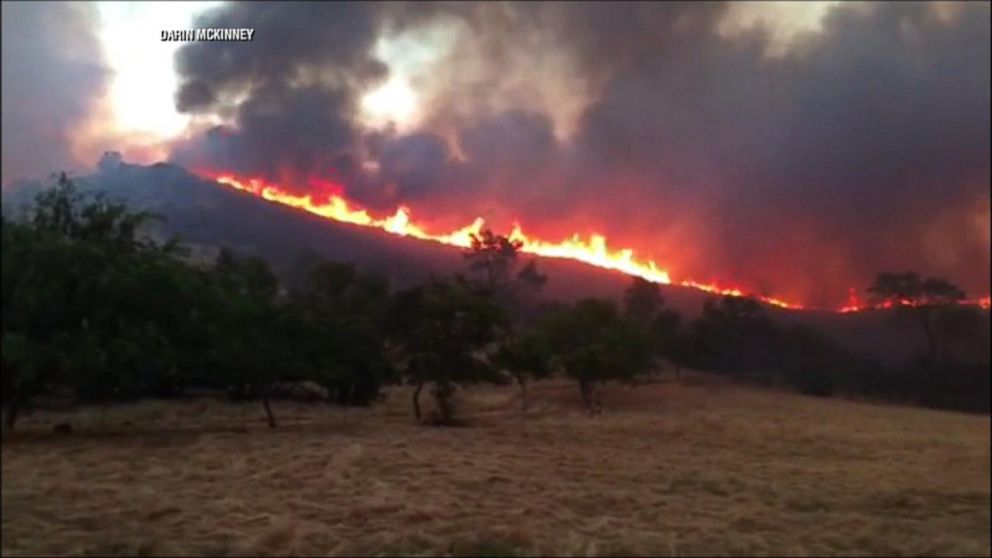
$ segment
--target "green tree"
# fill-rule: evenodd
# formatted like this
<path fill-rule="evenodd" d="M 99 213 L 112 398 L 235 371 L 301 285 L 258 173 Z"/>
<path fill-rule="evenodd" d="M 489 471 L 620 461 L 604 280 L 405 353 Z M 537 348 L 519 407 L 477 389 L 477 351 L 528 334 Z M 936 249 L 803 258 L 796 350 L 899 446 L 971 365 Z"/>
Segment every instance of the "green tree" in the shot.
<path fill-rule="evenodd" d="M 355 272 L 350 266 L 326 263 L 315 267 L 303 288 L 287 294 L 265 261 L 222 250 L 213 266 L 193 265 L 175 239 L 161 245 L 143 234 L 142 227 L 154 215 L 134 211 L 99 194 L 81 193 L 63 173 L 53 188 L 39 194 L 33 209 L 23 220 L 2 222 L 3 394 L 7 426 L 12 426 L 30 398 L 55 387 L 70 387 L 81 401 L 107 402 L 137 397 L 181 395 L 187 387 L 227 388 L 233 396 L 261 396 L 271 427 L 277 425 L 270 401 L 274 382 L 316 381 L 328 388 L 339 402 L 368 404 L 378 394 L 379 384 L 390 376 L 389 364 L 383 354 L 381 327 L 389 297 L 388 284 L 380 278 Z"/>
<path fill-rule="evenodd" d="M 528 407 L 527 384 L 532 379 L 546 378 L 553 371 L 550 362 L 552 357 L 551 348 L 545 335 L 539 328 L 532 326 L 526 329 L 514 331 L 512 335 L 504 335 L 495 353 L 493 361 L 499 369 L 507 371 L 518 385 L 521 392 L 521 412 L 526 412 Z"/>
<path fill-rule="evenodd" d="M 274 428 L 277 424 L 271 405 L 271 384 L 278 379 L 284 379 L 287 374 L 282 357 L 285 353 L 285 338 L 274 334 L 275 324 L 284 325 L 284 317 L 275 304 L 279 283 L 265 261 L 251 256 L 239 256 L 227 249 L 222 249 L 213 268 L 217 319 L 211 325 L 212 365 L 210 374 L 218 373 L 225 379 L 232 397 L 239 398 L 260 395 L 269 425 Z"/>
<path fill-rule="evenodd" d="M 393 378 L 394 372 L 385 355 L 381 340 L 383 333 L 384 322 L 390 299 L 389 281 L 380 275 L 358 272 L 352 265 L 332 262 L 320 262 L 309 269 L 303 287 L 291 294 L 291 313 L 297 318 L 300 331 L 294 352 L 297 357 L 306 359 L 314 374 L 313 380 L 327 388 L 331 400 L 344 404 L 368 405 L 378 396 L 381 384 Z"/>
<path fill-rule="evenodd" d="M 389 314 L 387 332 L 407 382 L 416 386 L 413 397 L 414 415 L 420 420 L 419 394 L 424 383 L 431 383 L 439 414 L 434 423 L 444 425 L 453 424 L 455 411 L 453 397 L 457 385 L 486 381 L 498 381 L 499 377 L 486 356 L 496 338 L 498 329 L 505 323 L 504 313 L 488 294 L 457 275 L 452 281 L 433 279 L 427 284 L 401 292 L 396 296 Z"/>
<path fill-rule="evenodd" d="M 139 372 L 141 363 L 151 360 L 148 348 L 163 344 L 154 320 L 137 312 L 131 301 L 122 296 L 122 287 L 134 286 L 134 276 L 128 273 L 149 262 L 170 258 L 175 248 L 174 242 L 160 246 L 151 240 L 139 236 L 140 227 L 154 216 L 149 213 L 129 211 L 125 205 L 108 201 L 104 196 L 80 193 L 64 173 L 58 177 L 55 187 L 40 193 L 28 218 L 21 222 L 3 222 L 3 294 L 4 382 L 9 427 L 15 423 L 18 411 L 30 396 L 59 384 L 73 386 L 80 397 L 105 401 L 113 398 L 136 396 L 148 380 Z"/>
<path fill-rule="evenodd" d="M 542 322 L 542 328 L 554 352 L 556 361 L 568 375 L 578 382 L 583 401 L 589 413 L 595 413 L 602 409 L 596 387 L 610 380 L 629 381 L 648 371 L 652 364 L 650 340 L 644 329 L 622 315 L 611 301 L 589 298 L 550 315 Z"/>

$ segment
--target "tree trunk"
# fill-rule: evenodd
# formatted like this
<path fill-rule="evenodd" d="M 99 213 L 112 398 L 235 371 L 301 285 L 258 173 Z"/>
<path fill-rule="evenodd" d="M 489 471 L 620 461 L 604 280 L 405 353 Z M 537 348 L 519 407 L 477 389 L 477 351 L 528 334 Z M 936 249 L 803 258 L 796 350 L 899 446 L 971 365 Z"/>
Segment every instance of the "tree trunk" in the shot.
<path fill-rule="evenodd" d="M 527 382 L 525 378 L 521 375 L 516 377 L 521 390 L 521 412 L 526 413 L 528 408 L 527 389 Z"/>
<path fill-rule="evenodd" d="M 593 384 L 592 382 L 582 380 L 579 382 L 581 395 L 587 411 L 590 415 L 594 413 Z"/>
<path fill-rule="evenodd" d="M 944 336 L 942 315 L 939 314 L 935 316 L 934 322 L 932 325 L 934 353 L 935 363 L 943 363 L 945 354 L 944 347 Z"/>
<path fill-rule="evenodd" d="M 927 341 L 927 359 L 930 364 L 936 364 L 939 358 L 938 337 L 931 320 L 931 313 L 929 309 L 921 307 L 918 311 Z"/>
<path fill-rule="evenodd" d="M 275 417 L 273 412 L 271 408 L 270 399 L 270 392 L 269 387 L 263 388 L 262 399 L 264 408 L 266 412 L 269 427 L 274 428 L 277 426 Z"/>
<path fill-rule="evenodd" d="M 454 386 L 451 382 L 445 381 L 435 382 L 434 389 L 434 394 L 438 409 L 439 415 L 437 423 L 443 425 L 450 425 L 454 423 L 454 403 L 452 399 L 454 394 Z"/>
<path fill-rule="evenodd" d="M 420 421 L 422 416 L 421 409 L 419 401 L 419 397 L 423 386 L 423 382 L 418 382 L 412 396 L 412 400 L 414 411 L 415 417 L 418 422 Z"/>

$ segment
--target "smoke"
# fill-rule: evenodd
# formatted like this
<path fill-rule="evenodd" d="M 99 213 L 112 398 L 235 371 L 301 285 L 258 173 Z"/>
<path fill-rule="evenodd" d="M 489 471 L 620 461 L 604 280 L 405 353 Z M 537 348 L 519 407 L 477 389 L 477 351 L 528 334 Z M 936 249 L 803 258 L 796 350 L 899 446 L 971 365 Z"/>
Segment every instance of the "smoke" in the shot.
<path fill-rule="evenodd" d="M 787 47 L 770 26 L 726 23 L 741 15 L 723 4 L 417 4 L 245 4 L 226 5 L 205 14 L 199 25 L 257 28 L 254 44 L 191 44 L 181 49 L 175 63 L 183 83 L 176 100 L 180 110 L 214 115 L 231 123 L 178 146 L 172 158 L 194 167 L 217 167 L 269 176 L 301 190 L 327 179 L 341 184 L 349 196 L 377 208 L 403 203 L 440 224 L 465 224 L 477 214 L 504 228 L 514 219 L 551 240 L 574 232 L 606 234 L 615 246 L 628 246 L 670 268 L 674 277 L 736 282 L 752 290 L 830 306 L 844 299 L 848 286 L 861 287 L 878 271 L 910 269 L 951 278 L 976 295 L 989 292 L 990 5 L 986 3 L 946 6 L 912 3 L 833 6 L 816 30 L 790 33 Z M 446 51 L 408 75 L 420 98 L 420 129 L 399 134 L 394 128 L 370 130 L 358 123 L 357 99 L 387 77 L 391 64 L 374 56 L 378 41 L 436 29 L 450 29 Z"/>
<path fill-rule="evenodd" d="M 600 98 L 585 112 L 575 144 L 588 180 L 571 199 L 614 199 L 610 222 L 624 222 L 618 215 L 651 216 L 658 222 L 684 222 L 703 241 L 694 243 L 695 256 L 687 258 L 677 246 L 670 255 L 692 276 L 732 277 L 804 300 L 826 300 L 844 283 L 863 286 L 878 269 L 922 268 L 954 277 L 976 292 L 988 292 L 988 240 L 970 226 L 971 219 L 937 221 L 941 214 L 982 211 L 988 219 L 989 147 L 989 46 L 988 5 L 970 5 L 950 23 L 942 19 L 926 4 L 879 4 L 868 9 L 836 8 L 827 15 L 821 32 L 808 37 L 780 59 L 766 56 L 767 36 L 760 32 L 729 40 L 712 31 L 720 22 L 719 14 L 674 22 L 658 50 L 629 48 L 596 36 L 588 40 L 629 56 L 620 59 Z M 957 239 L 941 253 L 959 255 L 954 258 L 934 258 L 920 230 L 942 228 L 941 237 Z M 630 197 L 609 196 L 620 179 L 629 182 Z M 653 227 L 633 217 L 630 237 Z M 593 48 L 590 59 L 603 64 L 607 58 Z M 615 30 L 620 42 L 626 22 Z"/>
<path fill-rule="evenodd" d="M 102 99 L 109 77 L 94 33 L 96 18 L 94 6 L 76 3 L 24 3 L 2 2 L 2 182 L 6 184 L 15 179 L 43 176 L 55 169 L 73 169 L 81 164 L 73 150 L 73 138 L 82 132 L 86 121 Z"/>
<path fill-rule="evenodd" d="M 342 179 L 349 176 L 358 150 L 354 125 L 357 90 L 386 76 L 386 67 L 369 54 L 377 35 L 375 5 L 344 3 L 287 3 L 231 4 L 203 13 L 194 24 L 199 27 L 252 27 L 261 31 L 253 43 L 191 43 L 178 50 L 175 65 L 182 81 L 176 96 L 177 109 L 185 112 L 233 115 L 233 127 L 216 127 L 208 133 L 176 148 L 172 159 L 194 167 L 220 167 L 276 177 L 289 184 L 308 185 L 311 177 Z"/>

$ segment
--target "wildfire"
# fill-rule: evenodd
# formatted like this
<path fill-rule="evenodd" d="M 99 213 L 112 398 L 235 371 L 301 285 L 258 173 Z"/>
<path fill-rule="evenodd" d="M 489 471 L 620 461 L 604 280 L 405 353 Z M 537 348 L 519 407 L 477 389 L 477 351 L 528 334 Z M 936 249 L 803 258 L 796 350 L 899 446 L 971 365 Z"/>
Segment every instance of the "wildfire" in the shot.
<path fill-rule="evenodd" d="M 855 289 L 852 287 L 849 288 L 849 301 L 837 311 L 843 313 L 860 312 L 860 311 L 876 309 L 887 309 L 897 307 L 914 307 L 918 304 L 912 300 L 902 299 L 896 301 L 888 300 L 872 304 L 860 302 Z M 986 310 L 990 309 L 990 297 L 986 297 L 975 299 L 966 299 L 959 302 L 959 304 L 969 306 L 976 306 Z"/>
<path fill-rule="evenodd" d="M 848 287 L 848 302 L 837 311 L 844 313 L 856 312 L 864 309 L 864 307 L 860 301 L 856 289 L 852 287 Z"/>
<path fill-rule="evenodd" d="M 384 218 L 374 218 L 364 209 L 358 208 L 338 193 L 327 195 L 326 200 L 317 200 L 311 195 L 295 195 L 262 179 L 251 177 L 240 178 L 230 173 L 206 173 L 219 183 L 263 198 L 270 201 L 301 209 L 331 220 L 378 229 L 396 235 L 416 238 L 464 248 L 471 247 L 471 236 L 480 233 L 485 227 L 485 221 L 479 216 L 469 225 L 445 234 L 432 233 L 413 222 L 410 209 L 400 205 L 392 215 Z M 660 284 L 674 284 L 718 295 L 745 296 L 749 294 L 738 288 L 688 280 L 672 281 L 668 271 L 651 260 L 636 259 L 633 249 L 610 249 L 604 236 L 592 233 L 587 239 L 577 234 L 558 242 L 551 242 L 530 237 L 515 223 L 508 237 L 521 243 L 521 251 L 545 257 L 577 260 L 597 267 L 614 270 Z M 764 302 L 782 308 L 795 310 L 806 309 L 803 305 L 777 298 L 751 295 Z M 853 312 L 871 308 L 859 302 L 856 291 L 852 288 L 849 292 L 849 302 L 839 312 Z M 974 302 L 985 308 L 989 308 L 989 297 Z M 332 191 L 339 192 L 340 188 L 330 187 Z"/>

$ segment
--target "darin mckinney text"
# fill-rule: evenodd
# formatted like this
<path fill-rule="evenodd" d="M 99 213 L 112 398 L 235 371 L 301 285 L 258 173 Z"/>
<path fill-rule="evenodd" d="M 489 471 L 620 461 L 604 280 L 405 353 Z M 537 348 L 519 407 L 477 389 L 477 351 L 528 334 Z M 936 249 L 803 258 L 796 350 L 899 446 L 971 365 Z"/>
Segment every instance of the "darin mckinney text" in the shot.
<path fill-rule="evenodd" d="M 161 41 L 166 42 L 211 41 L 252 41 L 255 31 L 253 28 L 212 28 L 208 29 L 187 29 L 165 30 L 161 30 Z"/>

